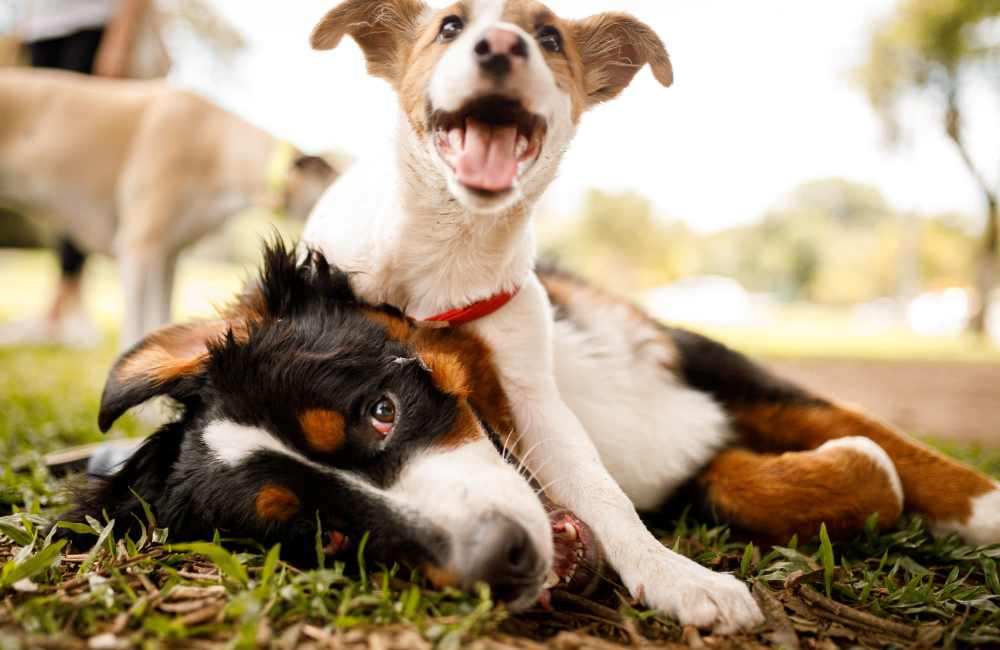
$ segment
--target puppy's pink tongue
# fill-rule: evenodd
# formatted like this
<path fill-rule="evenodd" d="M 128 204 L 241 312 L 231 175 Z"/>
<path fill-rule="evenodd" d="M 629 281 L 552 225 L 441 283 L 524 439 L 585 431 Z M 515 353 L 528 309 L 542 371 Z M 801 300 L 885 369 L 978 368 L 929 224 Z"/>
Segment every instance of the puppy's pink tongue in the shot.
<path fill-rule="evenodd" d="M 469 119 L 466 126 L 464 145 L 458 157 L 456 172 L 458 180 L 466 186 L 477 189 L 496 192 L 513 188 L 517 172 L 517 157 L 515 151 L 517 136 L 517 126 L 494 127 Z"/>

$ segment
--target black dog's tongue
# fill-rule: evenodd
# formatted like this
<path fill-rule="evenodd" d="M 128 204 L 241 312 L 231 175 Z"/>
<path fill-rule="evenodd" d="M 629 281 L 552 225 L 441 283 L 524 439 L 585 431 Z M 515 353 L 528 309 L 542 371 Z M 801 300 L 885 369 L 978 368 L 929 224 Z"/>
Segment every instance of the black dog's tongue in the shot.
<path fill-rule="evenodd" d="M 603 566 L 603 553 L 590 527 L 567 509 L 543 496 L 542 501 L 549 516 L 552 530 L 554 549 L 553 567 L 544 586 L 548 589 L 558 588 L 585 595 L 591 592 L 597 586 Z"/>

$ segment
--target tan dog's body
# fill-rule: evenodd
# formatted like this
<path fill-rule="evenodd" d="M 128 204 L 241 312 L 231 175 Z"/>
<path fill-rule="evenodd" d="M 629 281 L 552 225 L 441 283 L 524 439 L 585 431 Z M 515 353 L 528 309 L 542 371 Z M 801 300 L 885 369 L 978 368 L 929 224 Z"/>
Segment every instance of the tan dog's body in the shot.
<path fill-rule="evenodd" d="M 269 166 L 282 142 L 196 95 L 172 88 L 163 82 L 107 80 L 55 71 L 9 70 L 0 76 L 0 204 L 49 220 L 57 231 L 67 234 L 86 251 L 114 255 L 121 261 L 126 305 L 122 342 L 125 346 L 168 321 L 174 269 L 179 251 L 220 226 L 233 213 L 268 200 Z M 304 187 L 301 179 L 288 179 L 300 196 L 284 198 L 305 213 L 326 186 Z"/>

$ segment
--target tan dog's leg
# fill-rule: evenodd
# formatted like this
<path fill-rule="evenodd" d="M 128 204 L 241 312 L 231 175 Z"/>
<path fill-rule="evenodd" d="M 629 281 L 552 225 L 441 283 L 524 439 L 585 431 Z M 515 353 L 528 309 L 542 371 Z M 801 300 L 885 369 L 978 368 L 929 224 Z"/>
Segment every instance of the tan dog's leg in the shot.
<path fill-rule="evenodd" d="M 836 538 L 848 538 L 863 530 L 867 517 L 876 512 L 880 529 L 892 526 L 901 514 L 903 495 L 899 477 L 887 453 L 869 438 L 848 437 L 827 442 L 815 450 L 780 454 L 763 454 L 744 449 L 729 449 L 720 454 L 699 477 L 698 485 L 704 491 L 708 507 L 721 519 L 736 525 L 771 543 L 784 544 L 795 534 L 802 541 L 815 537 L 824 522 L 830 535 Z"/>
<path fill-rule="evenodd" d="M 132 250 L 120 254 L 120 260 L 124 294 L 125 312 L 121 331 L 120 348 L 126 349 L 142 338 L 146 334 L 165 324 L 170 322 L 170 309 L 176 263 L 176 254 L 153 253 L 139 250 Z"/>

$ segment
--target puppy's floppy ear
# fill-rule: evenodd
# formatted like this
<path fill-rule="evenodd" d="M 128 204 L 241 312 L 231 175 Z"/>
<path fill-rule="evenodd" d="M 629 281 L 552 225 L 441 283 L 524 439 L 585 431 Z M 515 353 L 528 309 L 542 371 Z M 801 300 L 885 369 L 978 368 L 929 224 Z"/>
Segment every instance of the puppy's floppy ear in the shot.
<path fill-rule="evenodd" d="M 614 98 L 628 86 L 634 77 L 645 65 L 649 64 L 656 79 L 665 87 L 670 86 L 673 80 L 673 71 L 665 46 L 655 32 L 647 25 L 627 14 L 621 13 L 604 13 L 574 22 L 573 36 L 582 59 L 586 92 L 591 106 Z"/>
<path fill-rule="evenodd" d="M 105 433 L 117 419 L 128 410 L 156 396 L 165 395 L 181 398 L 195 390 L 208 358 L 208 343 L 221 340 L 234 325 L 228 320 L 213 320 L 165 327 L 149 335 L 120 357 L 111 370 L 102 395 L 99 416 L 99 428 Z"/>
<path fill-rule="evenodd" d="M 326 14 L 310 35 L 312 47 L 318 50 L 327 50 L 335 48 L 346 34 L 354 38 L 365 54 L 370 74 L 386 79 L 395 85 L 401 76 L 408 49 L 416 38 L 420 17 L 429 7 L 421 0 L 347 0 Z"/>

